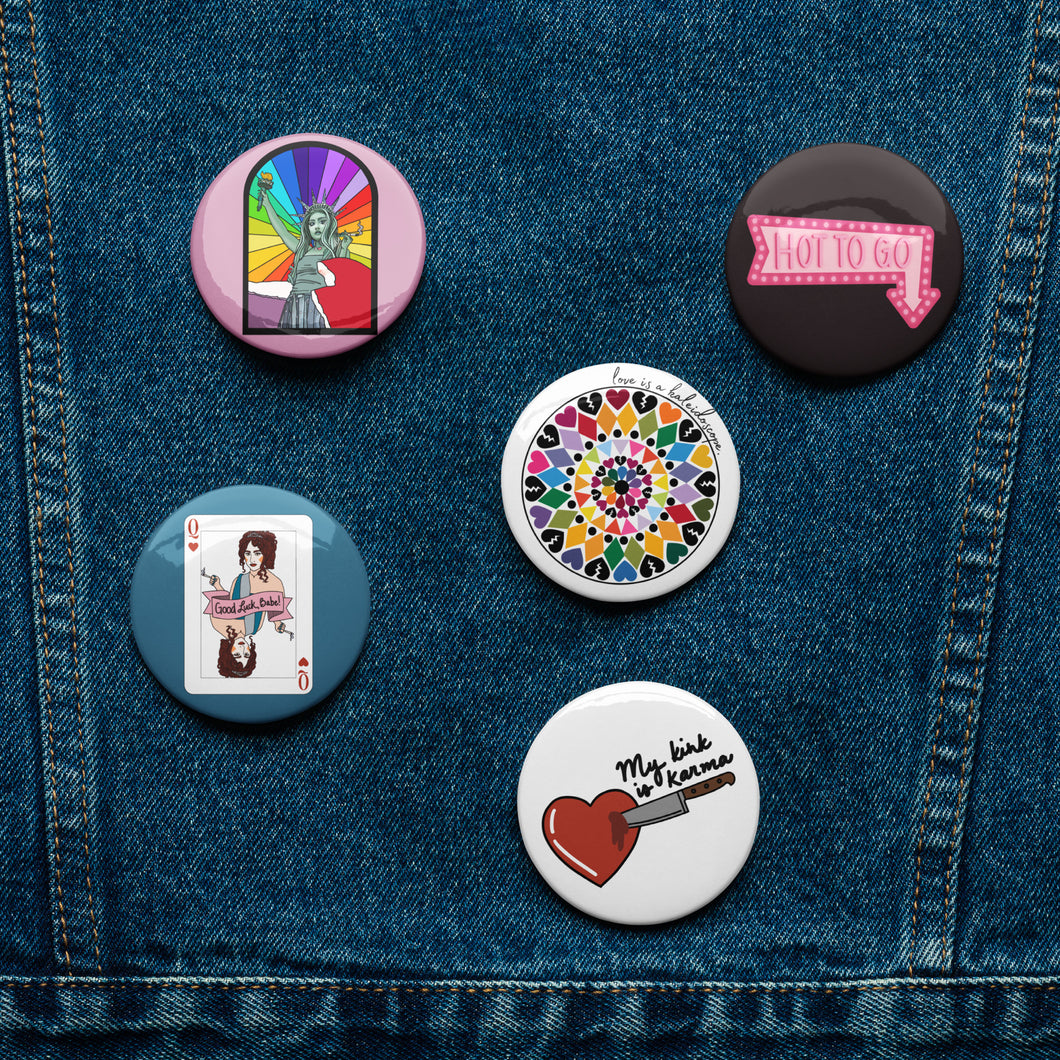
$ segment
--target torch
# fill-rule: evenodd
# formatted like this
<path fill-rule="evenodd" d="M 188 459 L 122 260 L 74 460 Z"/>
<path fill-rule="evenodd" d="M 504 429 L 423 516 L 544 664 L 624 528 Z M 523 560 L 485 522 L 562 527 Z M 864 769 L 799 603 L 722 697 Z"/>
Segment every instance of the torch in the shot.
<path fill-rule="evenodd" d="M 261 172 L 257 178 L 258 195 L 257 202 L 257 207 L 259 211 L 263 208 L 263 205 L 266 194 L 273 186 L 273 178 L 271 174 L 267 172 Z"/>

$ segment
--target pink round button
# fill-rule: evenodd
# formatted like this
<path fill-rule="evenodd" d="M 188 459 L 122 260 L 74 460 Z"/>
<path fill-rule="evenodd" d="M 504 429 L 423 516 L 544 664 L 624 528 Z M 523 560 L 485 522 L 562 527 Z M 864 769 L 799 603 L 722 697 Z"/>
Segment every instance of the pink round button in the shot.
<path fill-rule="evenodd" d="M 197 286 L 208 307 L 227 330 L 252 345 L 272 353 L 297 358 L 327 357 L 358 347 L 390 325 L 407 306 L 418 285 L 425 259 L 425 226 L 414 191 L 394 166 L 366 146 L 338 137 L 307 134 L 273 139 L 239 156 L 216 177 L 201 200 L 192 229 L 191 260 Z"/>

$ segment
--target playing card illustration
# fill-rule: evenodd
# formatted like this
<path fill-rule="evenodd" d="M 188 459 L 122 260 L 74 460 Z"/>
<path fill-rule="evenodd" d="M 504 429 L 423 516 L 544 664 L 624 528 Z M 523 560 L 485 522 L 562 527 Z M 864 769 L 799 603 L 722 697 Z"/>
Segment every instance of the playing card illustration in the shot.
<path fill-rule="evenodd" d="M 189 692 L 223 694 L 306 693 L 312 688 L 312 520 L 307 516 L 228 516 L 204 515 L 189 517 L 185 523 L 184 564 L 185 687 Z"/>
<path fill-rule="evenodd" d="M 632 852 L 642 827 L 666 821 L 689 813 L 688 801 L 711 793 L 736 783 L 735 773 L 725 772 L 693 785 L 639 805 L 627 792 L 617 789 L 608 790 L 596 796 L 591 803 L 573 796 L 555 798 L 544 811 L 542 826 L 547 844 L 561 861 L 581 876 L 600 887 L 604 886 L 620 869 Z"/>
<path fill-rule="evenodd" d="M 375 223 L 377 203 L 375 180 L 361 161 L 336 146 L 308 141 L 264 156 L 252 171 L 246 185 L 244 333 L 375 333 L 377 329 Z"/>

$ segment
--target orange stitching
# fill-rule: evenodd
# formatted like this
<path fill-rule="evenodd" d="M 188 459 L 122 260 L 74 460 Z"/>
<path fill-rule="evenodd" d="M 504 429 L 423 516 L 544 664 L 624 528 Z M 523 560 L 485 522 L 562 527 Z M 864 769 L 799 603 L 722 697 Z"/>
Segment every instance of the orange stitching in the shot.
<path fill-rule="evenodd" d="M 81 803 L 88 907 L 91 923 L 97 971 L 102 972 L 98 931 L 94 910 L 90 869 L 86 766 L 84 749 L 75 574 L 72 544 L 67 442 L 61 356 L 62 351 L 58 313 L 54 239 L 50 203 L 50 190 L 43 124 L 36 49 L 36 28 L 31 0 L 27 1 L 37 120 L 42 161 L 44 202 L 48 240 L 51 295 L 56 354 L 64 493 L 65 536 L 68 566 L 71 629 L 81 782 Z"/>
<path fill-rule="evenodd" d="M 978 679 L 991 579 L 991 566 L 996 544 L 1008 471 L 1017 402 L 1024 367 L 1027 339 L 1033 302 L 1034 287 L 1042 248 L 1042 235 L 1047 212 L 1052 150 L 1054 146 L 1058 108 L 1060 104 L 1060 84 L 1058 84 L 1052 109 L 1049 145 L 1044 176 L 1041 206 L 1034 256 L 1025 309 L 1025 320 L 1021 338 L 1017 374 L 1011 403 L 1003 461 L 1002 477 L 999 486 L 989 550 L 977 641 L 976 664 L 973 683 Z M 948 910 L 951 886 L 951 874 L 964 787 L 971 724 L 975 700 L 974 692 L 969 701 L 962 751 L 962 756 L 957 799 L 947 861 L 942 942 L 942 961 L 946 962 Z"/>
<path fill-rule="evenodd" d="M 3 68 L 12 156 L 15 199 L 16 227 L 19 256 L 27 365 L 27 379 L 30 407 L 32 460 L 37 536 L 38 582 L 44 652 L 44 675 L 51 777 L 51 787 L 57 893 L 65 964 L 69 970 L 71 965 L 61 879 L 61 854 L 58 819 L 53 717 L 50 671 L 50 653 L 44 585 L 43 556 L 43 521 L 38 473 L 38 441 L 28 294 L 28 284 L 22 227 L 20 178 L 14 117 L 14 107 L 6 38 L 6 26 L 3 8 L 0 4 L 0 56 Z"/>
<path fill-rule="evenodd" d="M 991 343 L 976 431 L 975 445 L 967 501 L 963 512 L 949 622 L 945 644 L 939 700 L 939 710 L 934 729 L 928 780 L 918 837 L 908 974 L 912 977 L 917 926 L 923 845 L 944 708 L 951 645 L 955 622 L 957 597 L 969 514 L 974 492 L 981 448 L 981 435 L 992 377 L 992 368 L 997 345 L 1000 309 L 1007 279 L 1007 265 L 1009 260 L 1016 207 L 1016 201 L 1025 146 L 1025 134 L 1039 43 L 1044 0 L 1040 0 L 1036 21 L 1033 47 L 1023 111 L 1018 152 L 1002 266 L 1001 284 L 992 325 Z"/>
<path fill-rule="evenodd" d="M 466 993 L 595 995 L 641 993 L 725 994 L 730 993 L 813 993 L 829 995 L 857 992 L 893 992 L 901 990 L 944 990 L 1007 989 L 1054 991 L 1060 989 L 1057 983 L 990 982 L 978 983 L 921 983 L 913 982 L 841 985 L 837 986 L 740 986 L 647 986 L 633 985 L 606 987 L 454 986 L 449 987 L 433 986 L 397 985 L 371 987 L 330 983 L 318 984 L 262 983 L 89 982 L 79 979 L 0 982 L 0 989 L 49 987 L 111 990 L 168 989 L 297 992 L 352 992 L 377 994 L 396 993 L 423 994 Z"/>

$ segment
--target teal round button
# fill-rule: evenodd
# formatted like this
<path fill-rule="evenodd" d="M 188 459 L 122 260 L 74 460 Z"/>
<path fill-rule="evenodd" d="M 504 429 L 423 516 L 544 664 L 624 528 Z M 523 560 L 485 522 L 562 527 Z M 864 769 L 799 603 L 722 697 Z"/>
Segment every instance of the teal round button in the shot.
<path fill-rule="evenodd" d="M 296 494 L 265 486 L 237 486 L 204 493 L 171 514 L 151 534 L 136 564 L 130 592 L 131 624 L 139 652 L 152 673 L 175 698 L 198 712 L 220 719 L 246 723 L 270 722 L 304 711 L 329 695 L 350 671 L 365 641 L 370 611 L 370 593 L 363 560 L 346 530 L 321 508 Z"/>

